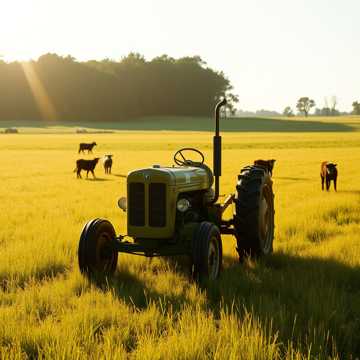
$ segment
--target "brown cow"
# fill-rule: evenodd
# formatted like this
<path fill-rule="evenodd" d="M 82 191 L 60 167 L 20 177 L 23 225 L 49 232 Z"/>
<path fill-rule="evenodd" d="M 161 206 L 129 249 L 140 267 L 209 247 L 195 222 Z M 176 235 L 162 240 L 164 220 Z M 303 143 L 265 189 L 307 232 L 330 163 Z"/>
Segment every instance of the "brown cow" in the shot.
<path fill-rule="evenodd" d="M 333 180 L 334 184 L 334 188 L 336 192 L 337 190 L 337 180 L 338 172 L 336 166 L 338 165 L 333 163 L 329 163 L 326 161 L 321 163 L 321 169 L 320 173 L 321 179 L 322 190 L 324 190 L 324 181 L 326 186 L 326 191 L 328 191 L 330 187 L 331 180 Z"/>
<path fill-rule="evenodd" d="M 99 160 L 99 158 L 95 158 L 92 160 L 88 160 L 80 159 L 76 161 L 76 167 L 74 171 L 72 172 L 77 172 L 77 178 L 81 178 L 81 170 L 83 170 L 87 171 L 86 177 L 88 177 L 89 170 L 91 172 L 94 178 L 95 178 L 94 170 Z"/>
<path fill-rule="evenodd" d="M 254 161 L 254 165 L 262 167 L 266 169 L 270 174 L 272 177 L 272 173 L 275 161 L 276 161 L 275 159 L 265 160 L 264 160 L 259 159 Z"/>

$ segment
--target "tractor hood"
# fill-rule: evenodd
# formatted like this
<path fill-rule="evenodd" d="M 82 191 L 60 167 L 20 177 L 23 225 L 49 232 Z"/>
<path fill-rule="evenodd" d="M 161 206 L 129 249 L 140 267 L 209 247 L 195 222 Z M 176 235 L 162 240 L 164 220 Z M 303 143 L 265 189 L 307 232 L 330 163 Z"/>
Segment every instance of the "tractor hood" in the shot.
<path fill-rule="evenodd" d="M 152 167 L 146 168 L 133 171 L 128 174 L 127 181 L 130 182 L 153 183 L 164 183 L 170 186 L 180 187 L 187 191 L 207 189 L 211 186 L 211 180 L 209 174 L 205 169 L 198 167 L 185 166 L 181 167 L 163 167 L 156 165 Z"/>

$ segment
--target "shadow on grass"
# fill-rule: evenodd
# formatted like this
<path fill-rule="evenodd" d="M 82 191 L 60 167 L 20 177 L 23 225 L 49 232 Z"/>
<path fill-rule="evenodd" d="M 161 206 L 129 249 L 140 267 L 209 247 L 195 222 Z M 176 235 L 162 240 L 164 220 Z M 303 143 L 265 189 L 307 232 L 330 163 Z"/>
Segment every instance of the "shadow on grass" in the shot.
<path fill-rule="evenodd" d="M 314 257 L 304 258 L 281 253 L 276 253 L 266 258 L 256 261 L 248 259 L 241 265 L 236 258 L 224 256 L 224 269 L 219 280 L 200 287 L 208 299 L 207 306 L 212 312 L 215 318 L 220 318 L 220 313 L 225 309 L 235 311 L 240 319 L 249 311 L 263 325 L 272 323 L 273 329 L 278 332 L 279 341 L 284 344 L 292 342 L 305 352 L 311 343 L 313 354 L 321 354 L 334 355 L 333 350 L 336 349 L 342 357 L 346 358 L 351 354 L 360 354 L 360 266 L 351 267 L 333 260 Z M 116 296 L 139 309 L 145 309 L 151 301 L 156 304 L 165 304 L 162 310 L 176 312 L 181 310 L 191 302 L 185 292 L 177 295 L 160 293 L 127 271 L 122 269 L 107 283 Z M 187 276 L 191 284 L 187 263 L 171 260 L 169 269 Z"/>
<path fill-rule="evenodd" d="M 127 178 L 127 175 L 119 174 L 110 174 L 117 177 L 126 178 Z"/>
<path fill-rule="evenodd" d="M 272 327 L 279 332 L 279 340 L 285 344 L 292 341 L 306 352 L 306 348 L 310 343 L 315 354 L 322 352 L 329 355 L 335 349 L 345 358 L 352 354 L 360 354 L 360 266 L 351 267 L 334 260 L 314 257 L 304 258 L 281 253 L 278 253 L 258 261 L 247 260 L 242 266 L 234 259 L 225 257 L 224 262 L 229 264 L 224 270 L 220 281 L 210 284 L 207 291 L 208 300 L 215 313 L 221 311 L 224 307 L 228 309 L 234 308 L 241 314 L 249 310 L 263 325 L 272 322 Z"/>
<path fill-rule="evenodd" d="M 336 192 L 340 193 L 349 194 L 357 195 L 360 195 L 360 190 L 339 190 Z"/>
<path fill-rule="evenodd" d="M 272 177 L 276 180 L 283 180 L 300 181 L 313 181 L 313 179 L 304 177 L 279 177 L 275 176 L 277 177 Z"/>
<path fill-rule="evenodd" d="M 184 294 L 178 295 L 160 293 L 148 286 L 148 284 L 127 270 L 119 267 L 115 274 L 110 278 L 106 278 L 99 276 L 91 282 L 94 284 L 105 292 L 109 290 L 118 298 L 131 306 L 135 306 L 136 310 L 144 310 L 148 307 L 150 303 L 162 304 L 164 305 L 163 312 L 172 311 L 177 312 L 181 310 L 185 304 L 189 304 L 189 301 Z"/>
<path fill-rule="evenodd" d="M 286 351 L 286 344 L 290 343 L 304 353 L 310 348 L 313 356 L 334 356 L 336 350 L 342 359 L 360 353 L 360 269 L 358 265 L 351 267 L 335 260 L 315 257 L 300 257 L 282 253 L 276 253 L 266 258 L 257 260 L 247 259 L 241 264 L 235 257 L 223 256 L 224 269 L 219 280 L 202 286 L 198 285 L 206 296 L 207 302 L 204 306 L 213 313 L 215 319 L 220 319 L 222 311 L 236 313 L 241 320 L 249 311 L 255 320 L 259 321 L 264 331 L 271 325 L 273 331 L 277 332 L 279 343 L 285 344 L 283 350 Z M 156 290 L 150 285 L 127 270 L 120 267 L 111 279 L 98 281 L 96 285 L 104 291 L 112 291 L 115 296 L 139 310 L 145 310 L 151 302 L 160 307 L 165 316 L 166 312 L 177 313 L 191 303 L 186 285 L 180 294 L 162 293 Z M 173 272 L 178 272 L 188 278 L 189 284 L 193 283 L 189 275 L 188 262 L 171 260 L 167 269 Z M 151 266 L 143 264 L 147 271 L 152 271 Z"/>
<path fill-rule="evenodd" d="M 161 116 L 154 117 L 128 119 L 124 121 L 110 122 L 69 122 L 63 121 L 56 124 L 51 124 L 34 121 L 23 121 L 1 122 L 0 126 L 7 127 L 11 126 L 20 127 L 44 128 L 49 129 L 55 126 L 65 127 L 74 129 L 79 127 L 96 129 L 117 130 L 137 130 L 141 131 L 154 130 L 169 130 L 175 131 L 179 130 L 186 131 L 213 131 L 214 125 L 214 119 L 205 117 Z M 221 130 L 227 132 L 347 132 L 356 131 L 356 128 L 350 124 L 345 123 L 346 119 L 341 123 L 328 122 L 311 119 L 307 120 L 295 119 L 292 120 L 284 119 L 253 117 L 247 118 L 230 118 L 221 120 Z"/>
<path fill-rule="evenodd" d="M 111 179 L 103 178 L 99 178 L 97 177 L 95 178 L 85 178 L 85 180 L 90 181 L 101 181 L 99 182 L 104 181 L 114 181 Z"/>
<path fill-rule="evenodd" d="M 66 273 L 69 269 L 65 264 L 59 263 L 57 264 L 47 264 L 39 268 L 32 272 L 26 273 L 23 272 L 19 273 L 10 273 L 4 272 L 0 274 L 0 290 L 5 292 L 9 291 L 13 291 L 17 288 L 25 289 L 29 284 L 34 283 L 40 283 L 44 281 L 48 281 L 56 278 Z"/>

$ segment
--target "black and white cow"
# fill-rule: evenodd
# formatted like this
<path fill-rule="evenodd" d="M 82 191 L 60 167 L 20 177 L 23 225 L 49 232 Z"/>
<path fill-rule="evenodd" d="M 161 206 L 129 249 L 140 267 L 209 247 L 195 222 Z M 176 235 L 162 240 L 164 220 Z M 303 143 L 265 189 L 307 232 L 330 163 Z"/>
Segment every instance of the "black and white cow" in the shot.
<path fill-rule="evenodd" d="M 113 164 L 112 156 L 114 155 L 108 154 L 110 155 L 105 155 L 103 159 L 103 164 L 105 171 L 106 174 L 111 174 L 112 162 Z"/>

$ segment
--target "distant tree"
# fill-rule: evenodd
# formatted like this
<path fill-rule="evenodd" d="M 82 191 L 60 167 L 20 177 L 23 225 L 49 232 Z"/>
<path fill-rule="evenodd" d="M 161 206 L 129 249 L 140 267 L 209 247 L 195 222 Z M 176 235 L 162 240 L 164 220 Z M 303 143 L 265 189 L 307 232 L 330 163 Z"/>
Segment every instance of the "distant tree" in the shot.
<path fill-rule="evenodd" d="M 330 97 L 324 97 L 324 107 L 320 109 L 321 108 L 316 108 L 314 114 L 317 116 L 336 116 L 340 115 L 340 113 L 336 108 L 338 101 L 337 97 L 336 96 L 332 96 Z"/>
<path fill-rule="evenodd" d="M 331 114 L 331 110 L 329 106 L 328 98 L 325 95 L 324 100 L 324 104 L 323 108 L 317 108 L 315 111 L 315 115 L 320 116 L 330 116 Z"/>
<path fill-rule="evenodd" d="M 288 106 L 284 109 L 283 114 L 283 115 L 287 117 L 290 117 L 294 116 L 294 115 L 293 111 L 290 106 Z"/>
<path fill-rule="evenodd" d="M 338 116 L 342 114 L 337 110 L 335 109 L 330 109 L 329 107 L 323 107 L 322 109 L 318 108 L 315 109 L 314 114 L 316 116 Z"/>
<path fill-rule="evenodd" d="M 330 113 L 333 117 L 334 116 L 338 114 L 338 110 L 337 112 L 336 107 L 337 106 L 338 100 L 336 96 L 331 96 L 330 101 Z"/>
<path fill-rule="evenodd" d="M 230 93 L 226 93 L 228 94 L 225 94 L 227 101 L 226 109 L 229 110 L 229 111 L 232 116 L 236 114 L 236 111 L 235 104 L 239 102 L 239 98 L 237 95 Z"/>
<path fill-rule="evenodd" d="M 353 114 L 356 115 L 360 115 L 360 102 L 356 101 L 355 100 L 352 104 L 353 108 Z"/>
<path fill-rule="evenodd" d="M 299 111 L 299 112 L 304 113 L 305 117 L 307 117 L 309 112 L 311 109 L 311 108 L 315 106 L 315 101 L 311 99 L 308 97 L 301 97 L 298 101 L 296 107 Z"/>
<path fill-rule="evenodd" d="M 330 116 L 330 108 L 326 106 L 322 107 L 324 108 L 315 108 L 314 113 L 315 116 Z"/>
<path fill-rule="evenodd" d="M 321 109 L 321 114 L 319 115 L 324 116 L 331 116 L 332 114 L 332 109 L 328 107 L 325 107 Z"/>

